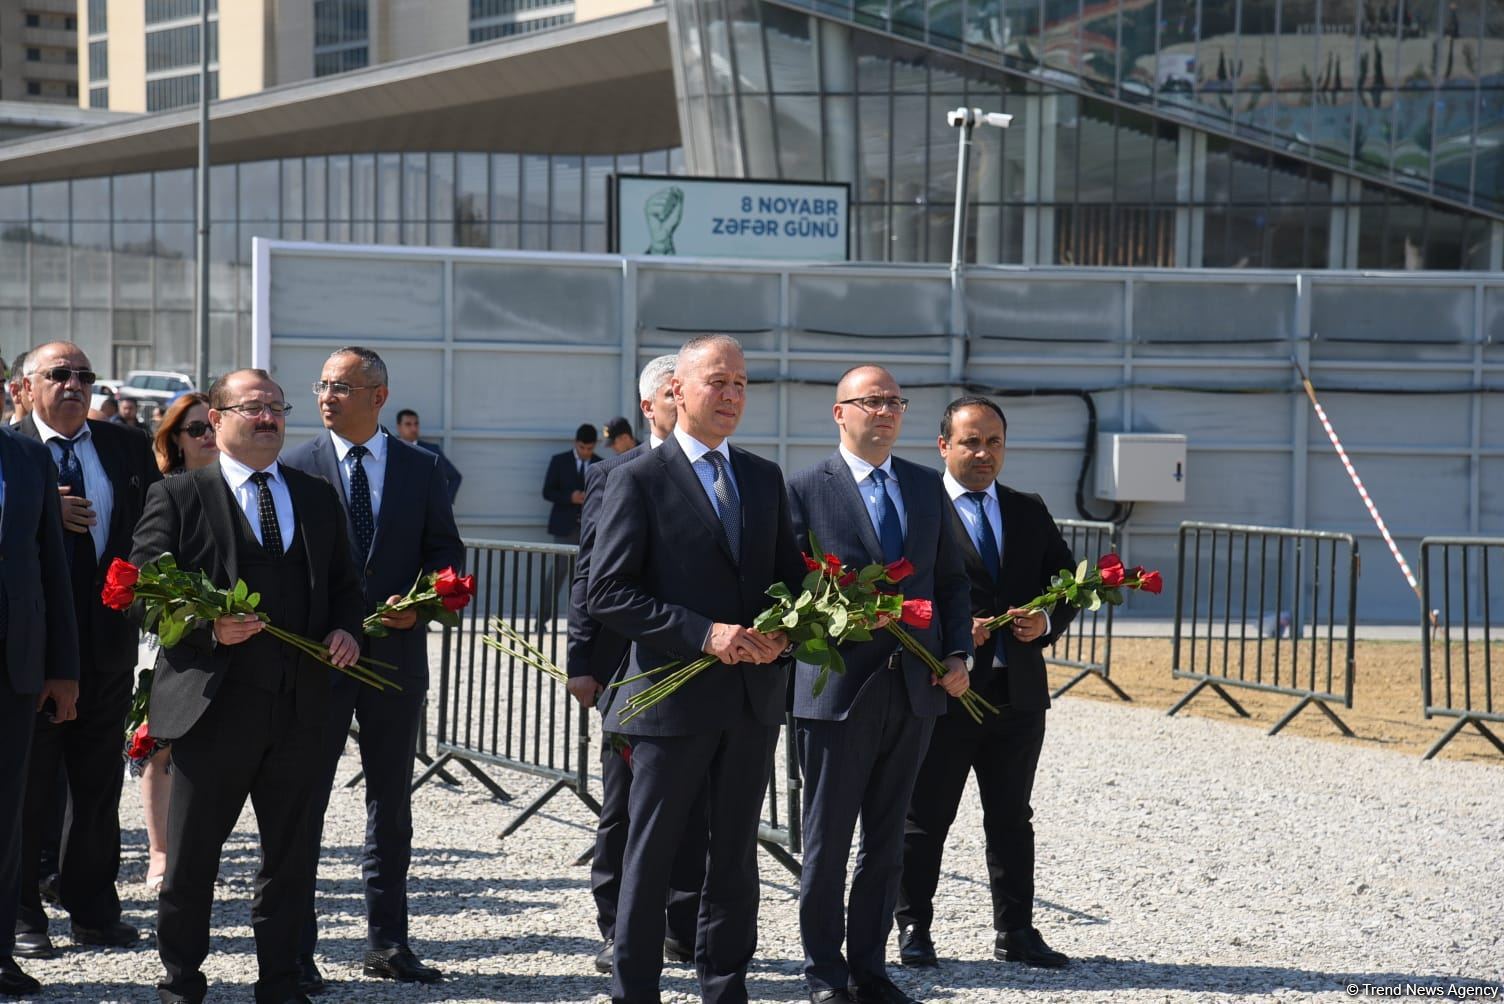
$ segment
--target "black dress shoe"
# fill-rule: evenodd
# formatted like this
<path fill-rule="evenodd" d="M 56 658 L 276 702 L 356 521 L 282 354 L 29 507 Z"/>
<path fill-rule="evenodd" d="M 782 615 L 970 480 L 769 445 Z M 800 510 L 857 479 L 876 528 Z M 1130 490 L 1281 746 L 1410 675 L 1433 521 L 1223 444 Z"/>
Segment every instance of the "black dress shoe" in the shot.
<path fill-rule="evenodd" d="M 933 942 L 928 932 L 914 925 L 910 925 L 902 929 L 899 936 L 899 955 L 901 965 L 908 967 L 938 967 L 938 960 Z"/>
<path fill-rule="evenodd" d="M 594 967 L 598 973 L 608 974 L 612 972 L 614 960 L 614 939 L 606 939 L 594 958 Z"/>
<path fill-rule="evenodd" d="M 139 938 L 139 931 L 134 927 L 121 921 L 117 921 L 103 928 L 87 928 L 76 923 L 72 924 L 72 937 L 74 942 L 79 945 L 106 947 L 127 947 L 135 944 Z"/>
<path fill-rule="evenodd" d="M 809 999 L 812 1004 L 845 1004 L 854 1000 L 847 991 L 843 989 L 828 989 L 809 992 Z"/>
<path fill-rule="evenodd" d="M 0 955 L 0 995 L 21 997 L 38 993 L 42 987 L 39 982 L 22 971 L 12 958 Z"/>
<path fill-rule="evenodd" d="M 56 957 L 56 950 L 46 931 L 39 932 L 17 932 L 14 937 L 15 941 L 13 952 L 15 957 L 34 959 L 51 959 Z"/>
<path fill-rule="evenodd" d="M 885 977 L 883 978 L 855 985 L 850 988 L 850 998 L 858 1004 L 920 1004 Z"/>
<path fill-rule="evenodd" d="M 1049 948 L 1036 928 L 1025 928 L 1006 932 L 997 936 L 994 955 L 999 960 L 1024 963 L 1031 966 L 1050 968 L 1059 968 L 1068 964 L 1069 956 Z"/>
<path fill-rule="evenodd" d="M 327 985 L 312 955 L 299 956 L 298 963 L 298 990 L 300 994 L 307 996 L 315 996 L 325 992 Z"/>
<path fill-rule="evenodd" d="M 443 978 L 442 971 L 424 964 L 406 947 L 389 952 L 368 952 L 365 957 L 363 970 L 365 975 L 404 982 L 435 983 Z"/>
<path fill-rule="evenodd" d="M 665 961 L 674 963 L 683 964 L 694 963 L 694 949 L 692 945 L 688 946 L 672 937 L 666 937 L 663 948 Z"/>

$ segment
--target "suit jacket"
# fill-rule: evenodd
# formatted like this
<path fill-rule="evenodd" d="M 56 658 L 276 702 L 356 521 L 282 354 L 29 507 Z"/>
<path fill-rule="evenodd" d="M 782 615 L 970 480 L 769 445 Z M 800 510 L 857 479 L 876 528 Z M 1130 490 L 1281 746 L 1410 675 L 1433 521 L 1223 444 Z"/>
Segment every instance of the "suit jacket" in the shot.
<path fill-rule="evenodd" d="M 435 454 L 439 459 L 447 481 L 449 499 L 452 506 L 463 479 L 460 471 L 447 457 L 439 443 L 431 441 L 418 440 L 413 445 Z"/>
<path fill-rule="evenodd" d="M 15 694 L 39 694 L 44 679 L 79 679 L 78 636 L 64 549 L 56 468 L 47 449 L 6 429 L 0 432 L 0 475 L 4 484 L 0 513 L 0 576 L 7 608 L 6 679 L 2 681 Z"/>
<path fill-rule="evenodd" d="M 697 659 L 713 622 L 749 625 L 770 602 L 764 591 L 777 580 L 795 587 L 805 572 L 794 538 L 782 474 L 775 464 L 733 446 L 730 450 L 742 517 L 740 555 L 733 555 L 714 508 L 676 438 L 621 465 L 607 479 L 590 560 L 587 594 L 588 614 L 632 642 L 629 658 L 614 674 L 617 681 L 672 661 Z M 648 679 L 621 688 L 604 720 L 607 731 L 659 736 L 694 735 L 723 729 L 747 710 L 766 726 L 782 721 L 787 672 L 782 665 L 717 664 L 695 678 L 667 700 L 623 726 L 618 717 L 627 697 L 653 683 Z"/>
<path fill-rule="evenodd" d="M 566 671 L 571 678 L 589 676 L 606 687 L 626 660 L 630 644 L 626 637 L 605 627 L 589 615 L 587 606 L 588 578 L 592 551 L 598 531 L 598 519 L 607 478 L 613 470 L 651 450 L 649 443 L 643 443 L 631 450 L 587 468 L 585 493 L 580 526 L 580 540 L 570 594 Z M 615 691 L 605 690 L 599 697 L 597 706 L 604 715 Z"/>
<path fill-rule="evenodd" d="M 542 496 L 552 504 L 548 522 L 548 532 L 555 537 L 566 537 L 574 534 L 581 528 L 582 506 L 571 501 L 572 492 L 585 490 L 585 480 L 579 473 L 577 456 L 572 448 L 551 457 L 542 488 Z M 603 458 L 594 455 L 586 462 L 587 468 L 601 462 Z"/>
<path fill-rule="evenodd" d="M 1074 567 L 1075 560 L 1041 498 L 997 483 L 996 487 L 1003 520 L 1002 560 L 999 583 L 990 578 L 963 521 L 948 498 L 946 502 L 949 530 L 963 556 L 971 587 L 972 614 L 990 617 L 1027 602 L 1048 588 L 1051 577 L 1063 568 Z M 1019 642 L 1008 629 L 993 634 L 978 652 L 972 674 L 972 687 L 995 702 L 1002 699 L 1020 711 L 1041 711 L 1051 706 L 1043 652 L 1064 634 L 1076 614 L 1076 608 L 1065 603 L 1050 612 L 1051 632 L 1029 644 Z M 994 670 L 993 662 L 1001 639 L 1007 670 Z M 952 702 L 951 713 L 964 714 L 958 703 Z"/>
<path fill-rule="evenodd" d="M 90 620 L 84 626 L 92 637 L 80 638 L 80 652 L 99 673 L 133 672 L 137 658 L 139 641 L 138 627 L 127 614 L 107 609 L 98 599 L 109 566 L 115 558 L 126 558 L 131 552 L 133 531 L 141 515 L 148 489 L 163 478 L 154 458 L 150 439 L 127 427 L 105 421 L 87 420 L 95 450 L 110 482 L 113 496 L 111 520 L 104 551 L 97 564 L 94 582 L 88 586 L 86 600 L 91 603 Z M 28 415 L 15 429 L 20 434 L 39 440 L 40 435 L 32 415 Z"/>
<path fill-rule="evenodd" d="M 969 588 L 959 549 L 946 529 L 944 511 L 951 506 L 937 472 L 894 456 L 893 469 L 904 501 L 907 523 L 903 555 L 914 565 L 914 573 L 894 588 L 909 599 L 931 599 L 936 613 L 928 629 L 905 628 L 936 657 L 972 652 Z M 853 568 L 884 560 L 881 544 L 849 467 L 838 451 L 824 462 L 794 474 L 789 481 L 790 506 L 797 538 L 803 544 L 812 530 L 822 549 L 835 554 Z M 846 668 L 845 674 L 831 674 L 820 697 L 811 695 L 817 668 L 800 662 L 796 667 L 791 704 L 796 717 L 829 720 L 844 720 L 869 680 L 884 669 L 898 643 L 884 630 L 871 641 L 841 646 Z M 945 714 L 947 695 L 930 681 L 930 670 L 916 657 L 905 651 L 901 660 L 911 710 L 923 718 Z"/>
<path fill-rule="evenodd" d="M 353 525 L 348 517 L 349 504 L 333 443 L 326 431 L 282 456 L 282 464 L 325 479 L 335 488 L 346 511 L 345 527 L 349 549 L 363 580 L 364 614 L 368 614 L 392 595 L 405 595 L 421 575 L 449 567 L 461 570 L 465 557 L 464 546 L 457 531 L 441 459 L 388 433 L 387 454 L 380 509 L 369 553 L 360 568 Z M 400 666 L 404 690 L 426 691 L 429 674 L 426 625 L 419 625 L 408 631 L 394 631 L 385 638 L 365 638 L 363 648 L 374 658 Z"/>
<path fill-rule="evenodd" d="M 217 463 L 153 485 L 134 538 L 131 562 L 139 565 L 171 551 L 181 568 L 205 572 L 216 587 L 231 588 L 238 578 L 237 509 Z M 332 629 L 341 628 L 359 638 L 364 610 L 362 580 L 350 556 L 346 532 L 342 532 L 347 520 L 336 491 L 323 480 L 286 466 L 282 467 L 307 556 L 310 588 L 307 635 L 321 641 Z M 159 650 L 149 712 L 154 737 L 174 740 L 187 732 L 209 706 L 228 672 L 233 647 L 215 644 L 210 628 L 204 625 L 189 633 L 175 648 Z M 310 725 L 322 721 L 332 670 L 304 657 L 296 687 L 296 709 L 299 720 Z M 133 612 L 138 619 L 143 612 L 139 602 Z"/>

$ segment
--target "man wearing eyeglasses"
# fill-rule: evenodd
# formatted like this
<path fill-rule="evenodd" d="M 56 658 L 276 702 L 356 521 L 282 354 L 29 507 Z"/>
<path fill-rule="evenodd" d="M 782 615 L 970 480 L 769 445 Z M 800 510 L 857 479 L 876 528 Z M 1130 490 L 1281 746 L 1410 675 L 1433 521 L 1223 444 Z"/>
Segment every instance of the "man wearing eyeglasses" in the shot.
<path fill-rule="evenodd" d="M 389 397 L 388 369 L 377 353 L 356 345 L 335 350 L 312 388 L 327 432 L 292 450 L 283 459 L 288 466 L 325 478 L 339 490 L 345 507 L 351 552 L 362 573 L 365 611 L 399 600 L 422 574 L 464 565 L 464 549 L 455 525 L 443 464 L 437 456 L 388 434 L 380 424 L 380 412 Z M 407 880 L 412 844 L 411 786 L 419 727 L 429 675 L 426 629 L 412 610 L 383 616 L 389 636 L 363 640 L 369 656 L 396 665 L 402 690 L 377 691 L 346 677 L 336 678 L 314 771 L 318 776 L 309 837 L 316 861 L 324 813 L 352 720 L 359 721 L 359 747 L 364 776 L 367 824 L 362 866 L 367 914 L 367 942 L 362 964 L 365 975 L 407 982 L 433 983 L 442 978 L 439 969 L 423 964 L 409 946 Z M 318 935 L 312 887 L 301 923 L 300 986 L 304 993 L 321 993 L 325 983 L 313 957 Z"/>
<path fill-rule="evenodd" d="M 908 559 L 914 570 L 896 588 L 907 599 L 928 599 L 935 605 L 930 627 L 906 629 L 949 669 L 940 679 L 885 631 L 870 641 L 842 645 L 845 673 L 831 676 L 818 697 L 813 691 L 818 669 L 798 662 L 792 684 L 792 703 L 804 780 L 804 850 L 799 909 L 806 981 L 811 1002 L 909 1003 L 912 999 L 888 978 L 883 960 L 898 890 L 906 811 L 919 766 L 936 719 L 947 711 L 947 697 L 966 690 L 972 650 L 969 584 L 959 549 L 944 520 L 949 501 L 937 472 L 891 455 L 908 405 L 894 377 L 880 366 L 859 366 L 847 372 L 839 381 L 832 415 L 841 435 L 838 450 L 828 460 L 789 477 L 788 492 L 797 539 L 804 544 L 812 531 L 822 548 L 852 567 Z M 848 903 L 845 899 L 846 868 L 858 819 L 863 836 Z"/>
<path fill-rule="evenodd" d="M 149 714 L 154 737 L 172 741 L 174 780 L 167 835 L 168 869 L 158 903 L 158 948 L 167 976 L 157 985 L 162 1002 L 202 1002 L 208 985 L 200 968 L 208 952 L 212 901 L 222 847 L 249 797 L 254 806 L 262 843 L 251 916 L 260 973 L 254 991 L 257 1004 L 308 1001 L 299 988 L 298 938 L 315 875 L 316 853 L 308 834 L 319 777 L 314 769 L 330 698 L 331 670 L 262 631 L 263 621 L 243 615 L 225 615 L 158 653 Z M 170 551 L 184 570 L 207 572 L 216 587 L 227 588 L 242 580 L 261 597 L 260 609 L 277 627 L 324 642 L 335 665 L 348 665 L 358 658 L 363 607 L 361 578 L 350 556 L 345 514 L 335 489 L 323 480 L 279 463 L 288 406 L 280 386 L 263 370 L 240 370 L 222 377 L 211 387 L 209 419 L 215 430 L 219 461 L 153 486 L 135 536 L 131 561 L 139 565 Z"/>
<path fill-rule="evenodd" d="M 70 915 L 73 942 L 82 945 L 120 947 L 136 942 L 138 930 L 123 921 L 116 886 L 120 862 L 121 739 L 132 693 L 139 638 L 137 626 L 124 614 L 106 608 L 99 599 L 104 575 L 113 559 L 126 557 L 148 488 L 161 479 L 147 438 L 111 423 L 86 419 L 95 375 L 86 354 L 75 344 L 60 342 L 42 345 L 28 355 L 23 382 L 33 408 L 15 431 L 45 443 L 55 464 L 79 645 L 79 694 L 77 718 L 65 724 L 54 721 L 46 708 L 38 715 L 29 759 L 27 793 L 22 816 L 22 874 L 20 907 L 16 923 L 16 955 L 47 959 L 55 954 L 38 886 L 43 841 L 54 825 L 60 764 L 67 780 L 69 805 L 61 847 L 58 887 L 61 905 Z"/>

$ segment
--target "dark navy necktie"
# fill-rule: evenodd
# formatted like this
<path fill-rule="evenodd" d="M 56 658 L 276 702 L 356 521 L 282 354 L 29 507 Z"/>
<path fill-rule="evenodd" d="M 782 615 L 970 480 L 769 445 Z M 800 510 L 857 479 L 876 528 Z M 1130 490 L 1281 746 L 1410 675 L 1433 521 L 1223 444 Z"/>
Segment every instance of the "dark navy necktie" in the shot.
<path fill-rule="evenodd" d="M 716 508 L 732 554 L 739 560 L 740 556 L 741 513 L 739 500 L 729 475 L 726 458 L 717 451 L 711 451 L 704 456 L 714 470 L 713 491 L 716 501 Z"/>
<path fill-rule="evenodd" d="M 994 582 L 998 581 L 1000 574 L 1000 549 L 998 541 L 986 512 L 987 493 L 982 491 L 964 493 L 974 505 L 977 513 L 978 525 L 979 552 L 985 568 Z"/>
<path fill-rule="evenodd" d="M 251 480 L 257 485 L 259 518 L 262 535 L 262 545 L 265 550 L 276 555 L 284 554 L 284 548 L 273 497 L 268 484 L 271 475 L 265 472 L 256 472 L 251 475 Z"/>
<path fill-rule="evenodd" d="M 369 481 L 361 460 L 371 452 L 361 444 L 350 447 L 348 454 L 353 460 L 350 478 L 350 515 L 355 534 L 359 561 L 363 564 L 369 553 L 374 534 L 374 520 Z"/>
<path fill-rule="evenodd" d="M 59 446 L 62 454 L 58 467 L 58 486 L 70 488 L 70 497 L 87 498 L 81 462 L 75 448 L 79 439 L 55 436 L 48 441 Z M 71 567 L 81 537 L 89 537 L 89 553 L 92 558 L 92 534 L 80 534 L 69 531 L 64 534 L 65 553 Z"/>
<path fill-rule="evenodd" d="M 903 557 L 904 538 L 900 519 L 886 486 L 889 475 L 880 468 L 874 468 L 870 476 L 876 486 L 875 505 L 877 511 L 879 535 L 884 561 L 889 564 Z"/>

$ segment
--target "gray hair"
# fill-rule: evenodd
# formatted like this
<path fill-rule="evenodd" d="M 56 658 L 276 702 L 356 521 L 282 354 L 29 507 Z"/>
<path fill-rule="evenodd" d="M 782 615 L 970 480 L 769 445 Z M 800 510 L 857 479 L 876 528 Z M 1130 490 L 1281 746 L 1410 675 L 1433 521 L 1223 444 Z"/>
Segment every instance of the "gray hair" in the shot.
<path fill-rule="evenodd" d="M 677 360 L 677 354 L 668 354 L 654 358 L 642 368 L 639 378 L 639 400 L 649 400 L 654 398 L 665 382 L 673 375 Z"/>
<path fill-rule="evenodd" d="M 359 346 L 344 346 L 331 353 L 330 358 L 341 355 L 353 355 L 361 361 L 361 370 L 364 376 L 372 385 L 383 386 L 388 386 L 388 374 L 386 365 L 379 355 L 372 350 Z"/>

